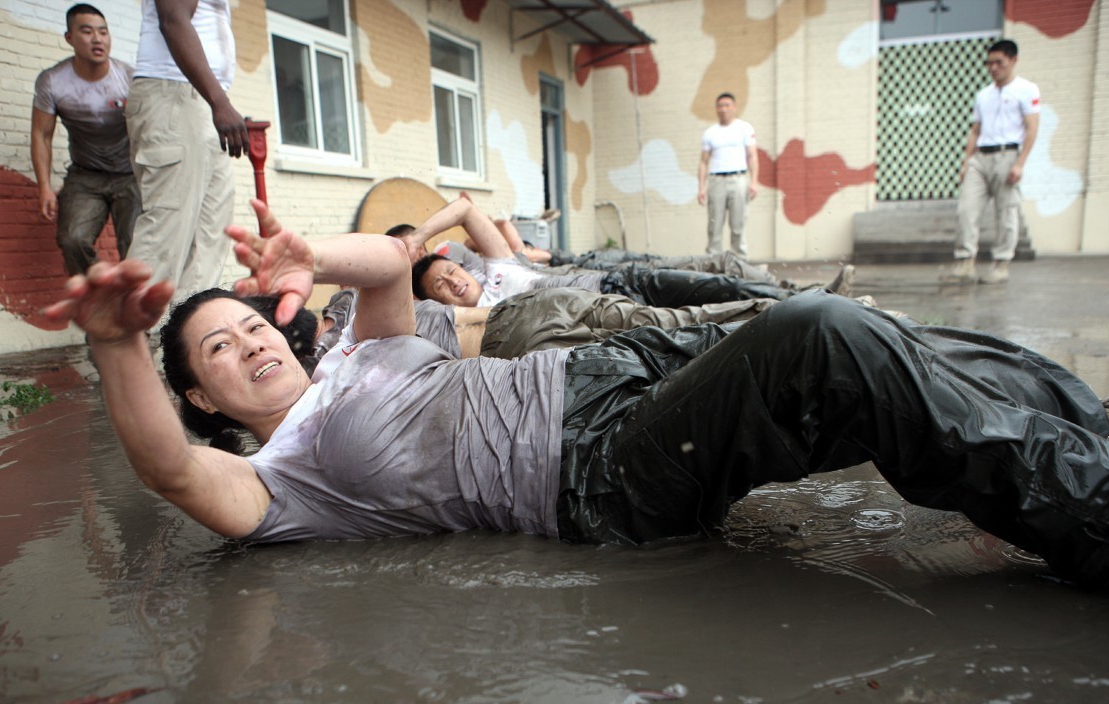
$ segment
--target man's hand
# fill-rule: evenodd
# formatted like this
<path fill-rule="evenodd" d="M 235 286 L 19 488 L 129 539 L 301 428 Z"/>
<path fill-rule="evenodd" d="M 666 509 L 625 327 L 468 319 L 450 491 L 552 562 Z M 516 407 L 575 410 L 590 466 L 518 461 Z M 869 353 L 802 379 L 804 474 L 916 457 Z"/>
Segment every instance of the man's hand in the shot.
<path fill-rule="evenodd" d="M 961 184 L 963 181 L 968 170 L 969 164 L 969 160 L 964 160 L 958 174 L 958 182 Z"/>
<path fill-rule="evenodd" d="M 49 319 L 56 321 L 72 320 L 87 333 L 90 342 L 113 343 L 127 338 L 156 324 L 165 311 L 174 291 L 173 285 L 168 280 L 150 284 L 151 269 L 139 260 L 126 259 L 116 264 L 95 263 L 86 274 L 72 277 L 67 281 L 64 298 L 44 309 L 43 314 Z"/>
<path fill-rule="evenodd" d="M 420 244 L 416 238 L 410 234 L 398 238 L 404 245 L 410 261 L 413 265 L 428 255 L 428 253 L 424 245 Z"/>
<path fill-rule="evenodd" d="M 747 192 L 749 202 L 750 201 L 754 200 L 757 196 L 759 192 L 759 186 L 753 182 L 751 182 L 748 187 Z"/>
<path fill-rule="evenodd" d="M 219 136 L 221 148 L 232 157 L 238 158 L 248 151 L 249 143 L 249 134 L 243 117 L 232 105 L 229 100 L 212 108 L 213 116 L 213 122 Z"/>
<path fill-rule="evenodd" d="M 703 187 L 698 192 L 697 201 L 699 205 L 704 205 L 706 201 L 706 191 Z"/>
<path fill-rule="evenodd" d="M 311 295 L 314 281 L 315 256 L 308 244 L 302 237 L 284 228 L 263 202 L 254 198 L 251 203 L 262 226 L 262 236 L 256 235 L 242 227 L 232 225 L 226 228 L 225 233 L 235 241 L 234 252 L 239 263 L 251 270 L 251 276 L 235 282 L 235 292 L 241 296 L 262 294 L 279 296 L 281 300 L 275 314 L 276 321 L 280 326 L 289 323 Z"/>
<path fill-rule="evenodd" d="M 1018 184 L 1021 180 L 1023 171 L 1022 165 L 1018 164 L 1014 164 L 1011 168 L 1007 176 L 1006 183 L 1011 186 Z"/>
<path fill-rule="evenodd" d="M 56 220 L 58 208 L 57 195 L 52 189 L 47 189 L 40 192 L 40 214 L 48 221 L 53 222 Z"/>

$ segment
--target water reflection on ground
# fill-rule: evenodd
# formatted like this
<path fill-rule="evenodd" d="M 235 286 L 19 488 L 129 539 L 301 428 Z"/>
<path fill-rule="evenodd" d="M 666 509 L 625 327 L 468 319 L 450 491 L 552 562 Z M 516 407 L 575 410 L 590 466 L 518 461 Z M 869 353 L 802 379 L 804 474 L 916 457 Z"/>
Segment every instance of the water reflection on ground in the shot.
<path fill-rule="evenodd" d="M 568 546 L 552 540 L 481 532 L 369 542 L 319 542 L 248 548 L 216 538 L 141 487 L 110 431 L 83 349 L 6 357 L 0 377 L 50 385 L 57 400 L 29 415 L 0 424 L 0 700 L 15 702 L 58 702 L 124 693 L 138 702 L 276 701 L 291 702 L 626 702 L 637 691 L 682 684 L 691 702 L 902 701 L 906 702 L 1101 701 L 1109 689 L 1109 599 L 1061 584 L 1036 559 L 974 528 L 959 516 L 906 505 L 868 465 L 794 484 L 761 488 L 732 510 L 727 532 L 718 539 L 679 541 L 638 549 Z M 1082 265 L 1067 264 L 1072 299 L 1059 290 L 1050 261 L 1016 266 L 1011 288 L 954 292 L 937 288 L 930 268 L 860 267 L 860 291 L 932 323 L 958 324 L 1001 332 L 1079 369 L 1102 396 L 1109 392 L 1105 283 Z"/>

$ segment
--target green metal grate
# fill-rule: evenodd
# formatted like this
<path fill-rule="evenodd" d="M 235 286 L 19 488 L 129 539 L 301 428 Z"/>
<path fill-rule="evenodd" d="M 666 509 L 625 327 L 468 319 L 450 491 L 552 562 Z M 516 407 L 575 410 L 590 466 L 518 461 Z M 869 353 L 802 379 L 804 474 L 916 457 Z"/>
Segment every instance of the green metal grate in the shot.
<path fill-rule="evenodd" d="M 879 49 L 877 168 L 877 196 L 880 201 L 955 199 L 958 189 L 957 177 L 971 121 L 974 96 L 990 79 L 984 65 L 986 50 L 996 37 L 986 36 L 933 42 L 884 46 Z"/>

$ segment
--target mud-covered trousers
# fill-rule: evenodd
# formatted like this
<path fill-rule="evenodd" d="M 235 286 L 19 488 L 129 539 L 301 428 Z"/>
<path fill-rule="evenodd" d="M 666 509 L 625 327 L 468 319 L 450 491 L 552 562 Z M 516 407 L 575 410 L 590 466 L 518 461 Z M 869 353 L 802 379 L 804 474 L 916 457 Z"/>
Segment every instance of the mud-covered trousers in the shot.
<path fill-rule="evenodd" d="M 843 297 L 815 291 L 798 295 L 729 330 L 714 324 L 667 331 L 642 327 L 572 351 L 567 366 L 560 492 L 557 505 L 560 537 L 575 542 L 639 543 L 661 538 L 714 532 L 722 527 L 730 504 L 764 483 L 789 481 L 870 461 L 907 500 L 926 507 L 961 511 L 982 529 L 1043 557 L 1060 575 L 1094 585 L 1109 585 L 1109 423 L 1097 398 L 1085 384 L 1054 362 L 1012 343 L 982 333 L 913 325 Z"/>
<path fill-rule="evenodd" d="M 601 293 L 613 293 L 622 295 L 649 306 L 676 308 L 687 306 L 702 306 L 707 304 L 763 298 L 782 300 L 794 295 L 798 292 L 759 280 L 749 280 L 734 276 L 682 270 L 658 269 L 636 263 L 611 271 L 605 275 L 601 285 Z"/>

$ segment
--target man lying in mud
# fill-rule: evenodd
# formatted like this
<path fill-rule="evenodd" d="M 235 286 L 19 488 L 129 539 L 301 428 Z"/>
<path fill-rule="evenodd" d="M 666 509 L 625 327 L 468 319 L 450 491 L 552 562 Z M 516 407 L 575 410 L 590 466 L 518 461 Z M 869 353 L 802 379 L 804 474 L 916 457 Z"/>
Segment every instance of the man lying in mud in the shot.
<path fill-rule="evenodd" d="M 731 324 L 748 320 L 777 301 L 773 299 L 760 299 L 678 308 L 647 307 L 617 294 L 600 294 L 578 288 L 556 288 L 531 291 L 510 297 L 492 307 L 457 307 L 422 299 L 415 303 L 416 334 L 458 358 L 482 356 L 511 359 L 536 350 L 571 347 L 603 341 L 614 334 L 637 327 L 653 326 L 665 329 L 698 324 Z M 323 326 L 311 352 L 301 359 L 310 373 L 332 347 L 352 344 L 354 340 L 344 333 L 354 307 L 354 290 L 344 289 L 334 294 L 322 312 Z M 302 308 L 303 329 L 314 329 L 316 317 Z"/>
<path fill-rule="evenodd" d="M 596 292 L 620 294 L 646 305 L 674 308 L 759 298 L 785 299 L 797 293 L 773 284 L 730 276 L 644 267 L 635 264 L 606 272 L 583 270 L 563 275 L 550 275 L 533 269 L 518 261 L 494 223 L 467 198 L 459 198 L 435 213 L 410 233 L 400 238 L 408 248 L 413 266 L 414 290 L 417 296 L 456 306 L 491 306 L 512 295 L 541 288 L 576 287 Z M 432 236 L 460 225 L 480 248 L 484 261 L 484 281 L 479 281 L 463 268 L 442 256 L 426 254 L 425 245 Z"/>
<path fill-rule="evenodd" d="M 142 262 L 101 263 L 69 281 L 62 299 L 45 311 L 53 321 L 73 320 L 88 334 L 111 420 L 139 478 L 198 522 L 225 536 L 253 541 L 366 538 L 474 529 L 529 532 L 575 542 L 628 544 L 721 531 L 729 506 L 757 486 L 871 462 L 907 500 L 933 508 L 961 511 L 980 527 L 1042 557 L 1061 576 L 1101 588 L 1109 584 L 1109 424 L 1093 391 L 1059 365 L 1007 341 L 972 332 L 910 327 L 877 309 L 821 291 L 806 292 L 774 305 L 730 334 L 711 324 L 669 332 L 650 326 L 615 335 L 603 343 L 535 352 L 514 360 L 454 358 L 415 334 L 409 256 L 399 241 L 381 235 L 351 235 L 309 243 L 283 227 L 261 202 L 253 201 L 266 237 L 229 227 L 237 259 L 252 273 L 235 285 L 239 295 L 278 295 L 277 323 L 288 323 L 318 282 L 358 289 L 352 329 L 358 344 L 332 352 L 345 358 L 327 378 L 313 385 L 279 330 L 230 292 L 215 289 L 197 294 L 175 308 L 162 332 L 166 378 L 181 402 L 182 424 L 155 370 L 144 332 L 158 321 L 174 291 L 170 282 L 153 282 Z M 185 425 L 210 438 L 249 432 L 263 447 L 251 457 L 189 443 Z"/>

